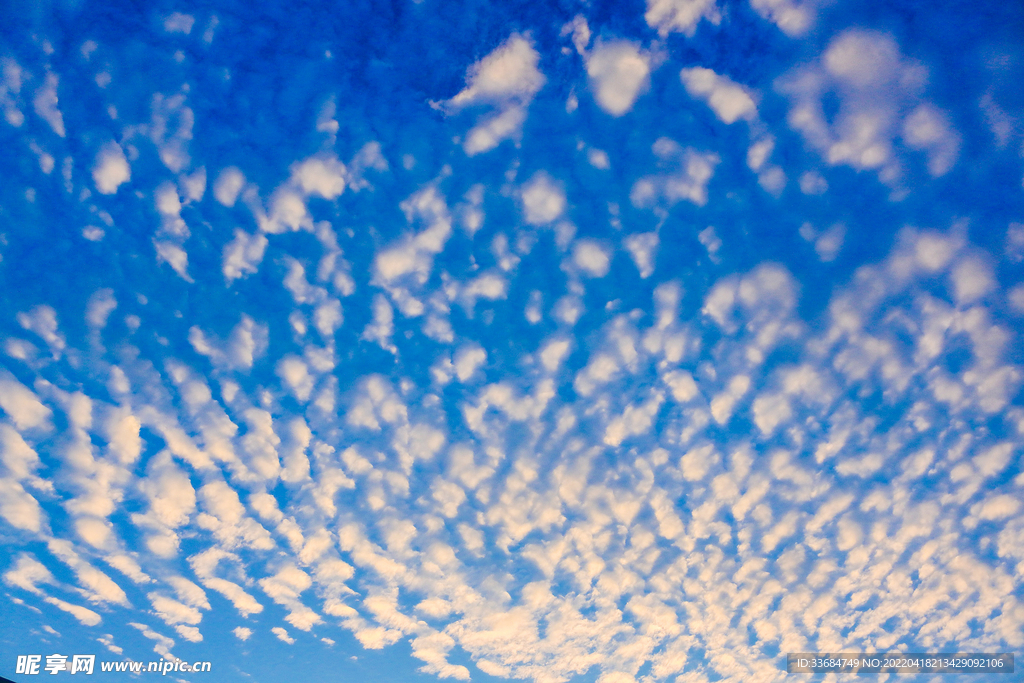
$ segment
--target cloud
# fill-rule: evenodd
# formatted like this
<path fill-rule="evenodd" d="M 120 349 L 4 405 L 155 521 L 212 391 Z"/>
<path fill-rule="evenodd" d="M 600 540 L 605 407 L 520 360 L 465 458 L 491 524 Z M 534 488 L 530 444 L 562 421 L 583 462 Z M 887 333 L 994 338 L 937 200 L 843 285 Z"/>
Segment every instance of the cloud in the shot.
<path fill-rule="evenodd" d="M 48 488 L 44 482 L 35 476 L 35 472 L 41 465 L 37 452 L 25 441 L 21 434 L 6 423 L 0 423 L 0 460 L 9 476 L 18 481 L 29 481 L 34 487 L 42 489 Z"/>
<path fill-rule="evenodd" d="M 1002 285 L 1013 269 L 968 243 L 963 225 L 944 233 L 905 228 L 881 262 L 863 265 L 844 224 L 811 217 L 792 247 L 839 266 L 791 272 L 743 246 L 743 224 L 725 214 L 750 198 L 733 183 L 745 163 L 766 190 L 781 194 L 787 178 L 770 160 L 777 143 L 788 158 L 792 141 L 764 130 L 752 90 L 699 67 L 680 76 L 723 122 L 750 121 L 735 149 L 686 148 L 651 128 L 652 163 L 612 140 L 617 187 L 631 189 L 632 208 L 576 191 L 579 182 L 609 177 L 586 128 L 565 151 L 583 181 L 544 155 L 529 165 L 457 156 L 428 183 L 429 154 L 373 190 L 363 172 L 387 168 L 380 147 L 370 142 L 346 164 L 327 151 L 258 172 L 287 178 L 263 198 L 236 168 L 222 171 L 205 203 L 205 170 L 190 167 L 191 112 L 178 94 L 157 99 L 149 123 L 119 123 L 135 171 L 153 166 L 142 133 L 157 145 L 168 174 L 114 204 L 160 215 L 160 243 L 213 303 L 223 275 L 230 304 L 214 323 L 177 316 L 158 281 L 176 277 L 162 268 L 130 291 L 99 285 L 17 315 L 23 337 L 4 341 L 12 371 L 0 375 L 0 515 L 12 539 L 47 541 L 46 549 L 16 553 L 2 578 L 26 606 L 62 609 L 95 626 L 101 614 L 47 596 L 72 590 L 110 619 L 147 609 L 180 638 L 200 643 L 202 619 L 223 595 L 241 616 L 280 614 L 262 626 L 289 644 L 296 628 L 329 645 L 343 628 L 367 649 L 405 641 L 424 674 L 466 679 L 470 660 L 488 675 L 553 682 L 582 675 L 611 683 L 649 678 L 769 680 L 778 674 L 775 653 L 801 647 L 891 649 L 912 641 L 939 651 L 951 643 L 994 651 L 1020 643 L 1023 612 L 1006 601 L 1017 587 L 1024 550 L 1018 457 L 1024 432 L 1016 318 L 1004 317 L 1023 295 Z M 856 166 L 874 143 L 891 141 L 880 173 L 920 156 L 924 175 L 943 171 L 957 115 L 925 102 L 916 65 L 875 33 L 857 43 L 837 39 L 806 70 L 790 105 L 820 104 L 825 158 L 836 142 L 850 142 L 837 165 Z M 517 136 L 543 80 L 537 48 L 520 36 L 477 64 L 447 111 L 484 108 L 461 144 L 469 155 Z M 566 32 L 564 65 L 584 54 L 597 106 L 627 112 L 644 89 L 653 61 L 634 43 L 593 38 L 582 16 Z M 647 20 L 662 33 L 695 31 L 701 18 L 719 18 L 712 2 L 649 2 Z M 819 170 L 799 168 L 800 202 L 813 215 L 828 184 Z M 318 110 L 314 146 L 335 147 L 342 117 L 333 105 Z M 801 30 L 782 2 L 754 3 L 784 30 Z M 254 228 L 207 232 L 203 216 L 248 219 Z M 244 278 L 259 272 L 273 233 L 275 276 Z M 994 239 L 1012 266 L 1017 254 L 1015 232 Z M 175 641 L 135 623 L 165 657 Z M 855 175 L 837 170 L 833 211 Z M 857 115 L 879 111 L 879 129 L 858 128 Z M 172 558 L 185 550 L 192 575 L 178 576 Z M 146 590 L 123 590 L 105 564 Z M 79 201 L 110 202 L 71 184 Z M 245 641 L 259 628 L 237 626 L 234 636 Z M 815 133 L 813 116 L 801 122 L 800 135 Z M 3 98 L 18 98 L 6 73 Z"/>
<path fill-rule="evenodd" d="M 610 265 L 610 255 L 598 242 L 591 240 L 578 240 L 574 246 L 572 256 L 573 265 L 588 276 L 598 278 L 603 277 L 608 273 Z"/>
<path fill-rule="evenodd" d="M 44 599 L 46 603 L 50 604 L 70 614 L 81 623 L 86 626 L 97 626 L 102 620 L 100 615 L 93 611 L 81 606 L 73 604 L 51 596 Z"/>
<path fill-rule="evenodd" d="M 453 359 L 453 366 L 456 376 L 463 382 L 469 380 L 486 361 L 487 355 L 485 350 L 481 346 L 474 344 L 461 347 L 456 353 Z"/>
<path fill-rule="evenodd" d="M 789 37 L 798 37 L 804 35 L 814 23 L 816 12 L 816 0 L 805 0 L 799 3 L 792 0 L 751 0 L 750 5 L 762 18 L 775 24 Z"/>
<path fill-rule="evenodd" d="M 0 478 L 0 515 L 14 528 L 36 533 L 40 532 L 46 524 L 46 517 L 37 500 L 22 487 L 18 482 Z"/>
<path fill-rule="evenodd" d="M 195 325 L 189 329 L 188 341 L 196 352 L 209 358 L 215 367 L 230 370 L 246 370 L 252 368 L 255 361 L 265 355 L 268 344 L 268 329 L 266 325 L 257 323 L 248 315 L 242 314 L 240 321 L 234 326 L 227 340 L 212 338 Z"/>
<path fill-rule="evenodd" d="M 527 223 L 535 225 L 543 225 L 551 223 L 562 216 L 566 208 L 566 198 L 563 188 L 548 175 L 542 171 L 538 171 L 531 178 L 529 182 L 524 185 L 521 191 L 521 199 L 524 217 Z"/>
<path fill-rule="evenodd" d="M 130 622 L 129 625 L 142 633 L 144 637 L 155 642 L 154 651 L 163 657 L 169 659 L 174 659 L 170 650 L 175 644 L 174 640 L 155 631 L 145 624 Z"/>
<path fill-rule="evenodd" d="M 36 395 L 6 371 L 0 371 L 0 406 L 13 422 L 15 427 L 20 430 L 39 428 L 44 428 L 48 426 L 52 411 L 42 403 Z"/>
<path fill-rule="evenodd" d="M 173 530 L 187 524 L 196 505 L 196 495 L 188 475 L 173 462 L 168 453 L 164 452 L 151 459 L 147 467 L 148 477 L 139 482 L 139 488 L 149 501 L 149 510 L 144 514 L 135 514 L 131 517 L 135 523 L 152 529 L 152 534 L 146 539 L 148 549 L 160 557 L 170 557 L 176 554 L 179 540 Z"/>
<path fill-rule="evenodd" d="M 295 639 L 290 637 L 285 629 L 281 627 L 275 627 L 270 630 L 278 639 L 290 645 L 295 643 Z"/>
<path fill-rule="evenodd" d="M 36 92 L 33 102 L 34 108 L 38 116 L 46 121 L 57 135 L 63 138 L 66 134 L 63 118 L 58 106 L 58 99 L 57 90 L 59 79 L 56 74 L 48 73 L 45 82 Z"/>
<path fill-rule="evenodd" d="M 19 324 L 23 329 L 33 332 L 45 341 L 55 359 L 59 358 L 66 345 L 66 340 L 60 332 L 55 310 L 49 305 L 39 305 L 27 313 L 21 312 L 16 316 Z"/>
<path fill-rule="evenodd" d="M 269 597 L 286 608 L 290 613 L 284 618 L 294 627 L 307 632 L 315 625 L 322 622 L 321 617 L 299 600 L 299 595 L 313 584 L 308 574 L 293 565 L 284 566 L 274 575 L 260 580 L 259 585 Z"/>
<path fill-rule="evenodd" d="M 41 563 L 28 553 L 21 553 L 18 557 L 15 566 L 3 574 L 4 583 L 38 595 L 43 594 L 38 584 L 47 584 L 54 585 L 56 582 L 51 572 Z"/>
<path fill-rule="evenodd" d="M 716 154 L 699 152 L 691 148 L 684 149 L 674 141 L 667 138 L 659 138 L 651 148 L 661 164 L 672 169 L 665 173 L 645 176 L 635 182 L 630 192 L 630 201 L 638 208 L 651 208 L 664 205 L 669 207 L 684 199 L 698 206 L 702 206 L 708 202 L 707 185 L 714 173 L 714 169 L 720 160 Z"/>
<path fill-rule="evenodd" d="M 217 201 L 227 207 L 233 207 L 239 195 L 245 184 L 245 177 L 241 171 L 235 167 L 229 167 L 222 170 L 218 176 L 214 186 L 214 195 Z"/>
<path fill-rule="evenodd" d="M 189 144 L 193 136 L 194 113 L 190 107 L 186 106 L 186 90 L 176 95 L 168 96 L 156 92 L 151 101 L 151 117 L 148 131 L 150 139 L 157 147 L 160 160 L 172 173 L 179 173 L 191 163 L 189 152 Z"/>
<path fill-rule="evenodd" d="M 240 229 L 236 228 L 234 232 L 234 239 L 224 246 L 222 257 L 222 272 L 227 283 L 256 273 L 263 258 L 268 242 L 266 236 L 258 233 L 251 235 Z"/>
<path fill-rule="evenodd" d="M 680 76 L 687 91 L 691 96 L 705 101 L 721 121 L 729 125 L 740 119 L 751 120 L 757 117 L 757 108 L 747 89 L 728 78 L 717 74 L 710 69 L 699 67 L 682 69 Z"/>
<path fill-rule="evenodd" d="M 163 22 L 164 30 L 170 33 L 180 33 L 188 35 L 191 31 L 195 21 L 194 16 L 178 12 L 174 12 L 166 17 Z"/>
<path fill-rule="evenodd" d="M 117 302 L 113 294 L 113 290 L 109 288 L 104 288 L 98 290 L 91 296 L 87 305 L 86 320 L 90 327 L 97 329 L 101 329 L 105 327 L 110 314 L 117 308 Z"/>
<path fill-rule="evenodd" d="M 698 24 L 703 18 L 716 25 L 720 22 L 721 15 L 714 0 L 647 0 L 647 8 L 644 17 L 649 26 L 658 30 L 659 34 L 664 37 L 670 33 L 677 32 L 690 36 L 694 35 Z"/>
<path fill-rule="evenodd" d="M 216 572 L 219 564 L 225 561 L 238 565 L 241 561 L 236 555 L 219 548 L 211 548 L 188 558 L 189 563 L 202 585 L 219 593 L 229 600 L 238 612 L 244 616 L 263 611 L 263 606 L 253 596 L 249 594 L 238 584 L 217 576 Z"/>
<path fill-rule="evenodd" d="M 922 98 L 928 74 L 923 65 L 902 55 L 896 42 L 887 34 L 859 29 L 848 29 L 833 39 L 817 63 L 792 70 L 777 81 L 776 88 L 790 98 L 789 125 L 803 135 L 809 146 L 818 150 L 830 165 L 845 164 L 859 170 L 877 170 L 882 181 L 897 186 L 905 172 L 897 144 L 901 141 L 910 149 L 925 151 L 928 157 L 927 169 L 932 176 L 942 176 L 951 169 L 958 155 L 960 139 L 943 112 Z M 824 101 L 828 98 L 838 99 L 838 111 L 834 116 L 826 117 Z"/>
<path fill-rule="evenodd" d="M 400 204 L 409 225 L 425 224 L 424 228 L 417 233 L 409 234 L 377 253 L 373 263 L 374 283 L 385 288 L 401 312 L 407 316 L 419 316 L 425 311 L 424 303 L 413 294 L 428 282 L 436 255 L 442 252 L 452 233 L 452 219 L 446 201 L 434 185 L 426 185 Z"/>
<path fill-rule="evenodd" d="M 48 542 L 48 550 L 74 571 L 80 583 L 85 589 L 85 595 L 93 602 L 104 602 L 128 607 L 129 603 L 126 594 L 122 588 L 105 574 L 94 567 L 77 553 L 70 542 L 62 539 L 51 538 Z"/>
<path fill-rule="evenodd" d="M 314 380 L 310 373 L 307 364 L 297 356 L 291 355 L 279 360 L 275 371 L 282 381 L 297 400 L 304 403 L 308 400 L 314 385 Z"/>
<path fill-rule="evenodd" d="M 188 256 L 184 249 L 171 241 L 161 240 L 160 241 L 154 240 L 154 246 L 156 253 L 158 263 L 166 263 L 184 280 L 190 283 L 194 281 L 188 273 Z"/>
<path fill-rule="evenodd" d="M 491 150 L 504 140 L 518 138 L 529 104 L 547 80 L 538 68 L 540 56 L 529 40 L 518 34 L 512 34 L 504 43 L 469 69 L 467 73 L 467 86 L 444 104 L 445 108 L 454 112 L 471 106 L 488 105 L 495 111 L 482 119 L 466 134 L 462 149 L 470 156 Z"/>
<path fill-rule="evenodd" d="M 656 232 L 632 234 L 623 239 L 623 243 L 637 267 L 641 278 L 647 278 L 654 273 L 655 260 L 660 240 Z"/>
<path fill-rule="evenodd" d="M 642 53 L 636 44 L 619 39 L 618 41 L 599 41 L 586 59 L 586 68 L 591 88 L 597 103 L 604 111 L 616 117 L 621 116 L 631 110 L 639 95 L 648 87 L 651 68 L 650 58 Z"/>
<path fill-rule="evenodd" d="M 394 310 L 383 295 L 378 294 L 374 296 L 373 307 L 373 322 L 367 325 L 360 338 L 377 342 L 383 349 L 395 353 L 397 349 L 391 341 L 391 337 L 394 331 Z"/>
<path fill-rule="evenodd" d="M 131 169 L 121 147 L 116 143 L 111 141 L 106 144 L 97 155 L 95 164 L 92 171 L 92 175 L 97 191 L 103 194 L 115 194 L 121 185 L 131 180 Z"/>

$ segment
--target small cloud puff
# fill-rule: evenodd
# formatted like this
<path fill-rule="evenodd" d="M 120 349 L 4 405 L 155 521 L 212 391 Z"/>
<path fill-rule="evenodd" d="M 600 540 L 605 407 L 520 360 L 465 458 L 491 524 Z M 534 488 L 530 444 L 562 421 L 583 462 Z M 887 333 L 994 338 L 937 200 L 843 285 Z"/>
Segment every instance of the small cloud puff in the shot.
<path fill-rule="evenodd" d="M 97 156 L 92 175 L 97 191 L 103 194 L 114 194 L 120 185 L 129 181 L 131 177 L 131 169 L 121 147 L 117 143 L 110 141 L 102 148 Z"/>
<path fill-rule="evenodd" d="M 270 630 L 277 638 L 286 643 L 290 645 L 295 643 L 295 639 L 289 636 L 288 632 L 284 628 L 280 627 L 275 627 Z"/>
<path fill-rule="evenodd" d="M 658 30 L 659 34 L 664 37 L 670 33 L 677 32 L 690 36 L 694 35 L 698 23 L 703 19 L 717 25 L 720 21 L 721 15 L 714 0 L 647 0 L 647 8 L 644 18 L 649 26 Z"/>
<path fill-rule="evenodd" d="M 720 162 L 718 155 L 711 153 L 702 153 L 690 148 L 683 148 L 673 140 L 662 137 L 653 144 L 652 149 L 660 164 L 671 168 L 669 172 L 642 177 L 634 183 L 630 193 L 631 202 L 638 208 L 652 208 L 663 205 L 669 207 L 685 199 L 700 207 L 707 203 L 707 185 L 713 175 L 715 166 Z"/>
<path fill-rule="evenodd" d="M 552 180 L 549 175 L 542 171 L 538 171 L 523 187 L 521 193 L 521 200 L 525 221 L 532 225 L 542 225 L 549 224 L 561 217 L 566 208 L 566 197 L 561 185 Z"/>
<path fill-rule="evenodd" d="M 648 87 L 651 68 L 650 57 L 642 52 L 635 43 L 623 40 L 599 41 L 586 60 L 586 69 L 595 100 L 604 111 L 616 117 L 621 116 L 630 110 L 641 93 Z"/>
<path fill-rule="evenodd" d="M 498 111 L 480 120 L 466 136 L 463 146 L 465 153 L 471 156 L 491 150 L 504 140 L 517 137 L 525 120 L 526 111 L 533 98 L 547 80 L 538 68 L 540 56 L 529 40 L 518 34 L 513 34 L 500 46 L 469 69 L 467 76 L 467 86 L 454 97 L 442 104 L 448 111 L 459 111 L 467 107 L 484 104 L 493 107 Z"/>
<path fill-rule="evenodd" d="M 716 74 L 713 70 L 701 67 L 683 69 L 679 75 L 688 93 L 693 97 L 701 99 L 708 104 L 720 120 L 729 125 L 740 119 L 753 120 L 757 115 L 757 109 L 753 99 L 746 88 L 734 82 L 727 77 Z"/>

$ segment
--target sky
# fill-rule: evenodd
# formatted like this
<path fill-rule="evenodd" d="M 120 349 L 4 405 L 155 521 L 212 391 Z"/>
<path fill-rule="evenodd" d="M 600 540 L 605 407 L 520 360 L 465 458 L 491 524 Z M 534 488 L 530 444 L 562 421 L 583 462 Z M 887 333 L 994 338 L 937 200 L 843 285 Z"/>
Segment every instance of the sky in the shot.
<path fill-rule="evenodd" d="M 990 1 L 715 0 L 287 2 L 38 0 L 0 5 L 0 676 L 21 682 L 17 656 L 95 654 L 97 682 L 131 675 L 99 672 L 99 662 L 210 661 L 211 673 L 171 672 L 171 681 L 503 681 L 627 683 L 784 681 L 786 652 L 1018 652 L 1024 647 L 1024 5 Z M 1019 672 L 976 679 L 1024 680 Z"/>

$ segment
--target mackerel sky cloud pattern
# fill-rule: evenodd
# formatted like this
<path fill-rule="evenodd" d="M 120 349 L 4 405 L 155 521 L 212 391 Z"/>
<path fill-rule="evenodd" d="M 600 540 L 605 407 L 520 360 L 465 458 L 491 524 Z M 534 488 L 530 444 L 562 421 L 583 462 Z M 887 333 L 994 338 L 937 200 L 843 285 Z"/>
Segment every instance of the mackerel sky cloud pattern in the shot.
<path fill-rule="evenodd" d="M 1 675 L 13 675 L 16 654 L 96 654 L 102 659 L 211 661 L 218 681 L 454 680 L 627 683 L 783 680 L 787 651 L 1019 652 L 1024 645 L 1024 85 L 1024 10 L 1008 2 L 973 9 L 906 3 L 674 0 L 562 5 L 443 3 L 150 4 L 50 1 L 0 10 L 0 176 L 0 533 Z"/>

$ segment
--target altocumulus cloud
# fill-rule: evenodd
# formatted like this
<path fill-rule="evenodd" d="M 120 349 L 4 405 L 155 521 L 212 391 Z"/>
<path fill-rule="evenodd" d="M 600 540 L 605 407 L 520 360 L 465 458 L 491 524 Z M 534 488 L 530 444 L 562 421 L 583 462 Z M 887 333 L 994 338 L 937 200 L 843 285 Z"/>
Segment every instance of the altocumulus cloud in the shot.
<path fill-rule="evenodd" d="M 1024 522 L 1021 515 L 1024 358 L 1018 329 L 1024 308 L 1020 116 L 1001 69 L 1024 54 L 964 58 L 980 79 L 967 104 L 950 97 L 948 64 L 898 31 L 841 22 L 818 3 L 756 0 L 735 9 L 709 0 L 649 0 L 637 16 L 513 17 L 500 7 L 477 11 L 490 28 L 478 35 L 428 3 L 414 6 L 415 31 L 399 16 L 336 34 L 311 26 L 303 48 L 249 47 L 227 8 L 140 15 L 148 24 L 142 79 L 118 66 L 135 52 L 107 24 L 39 24 L 33 40 L 4 56 L 0 100 L 8 138 L 0 247 L 2 366 L 0 370 L 0 536 L 19 547 L 0 568 L 6 611 L 123 652 L 204 660 L 217 650 L 246 677 L 246 651 L 265 663 L 303 648 L 342 672 L 376 650 L 403 648 L 391 665 L 443 678 L 630 681 L 781 680 L 780 652 L 865 650 L 1006 651 L 1024 646 Z M 749 41 L 759 68 L 712 47 Z M 266 65 L 255 73 L 235 53 Z"/>

